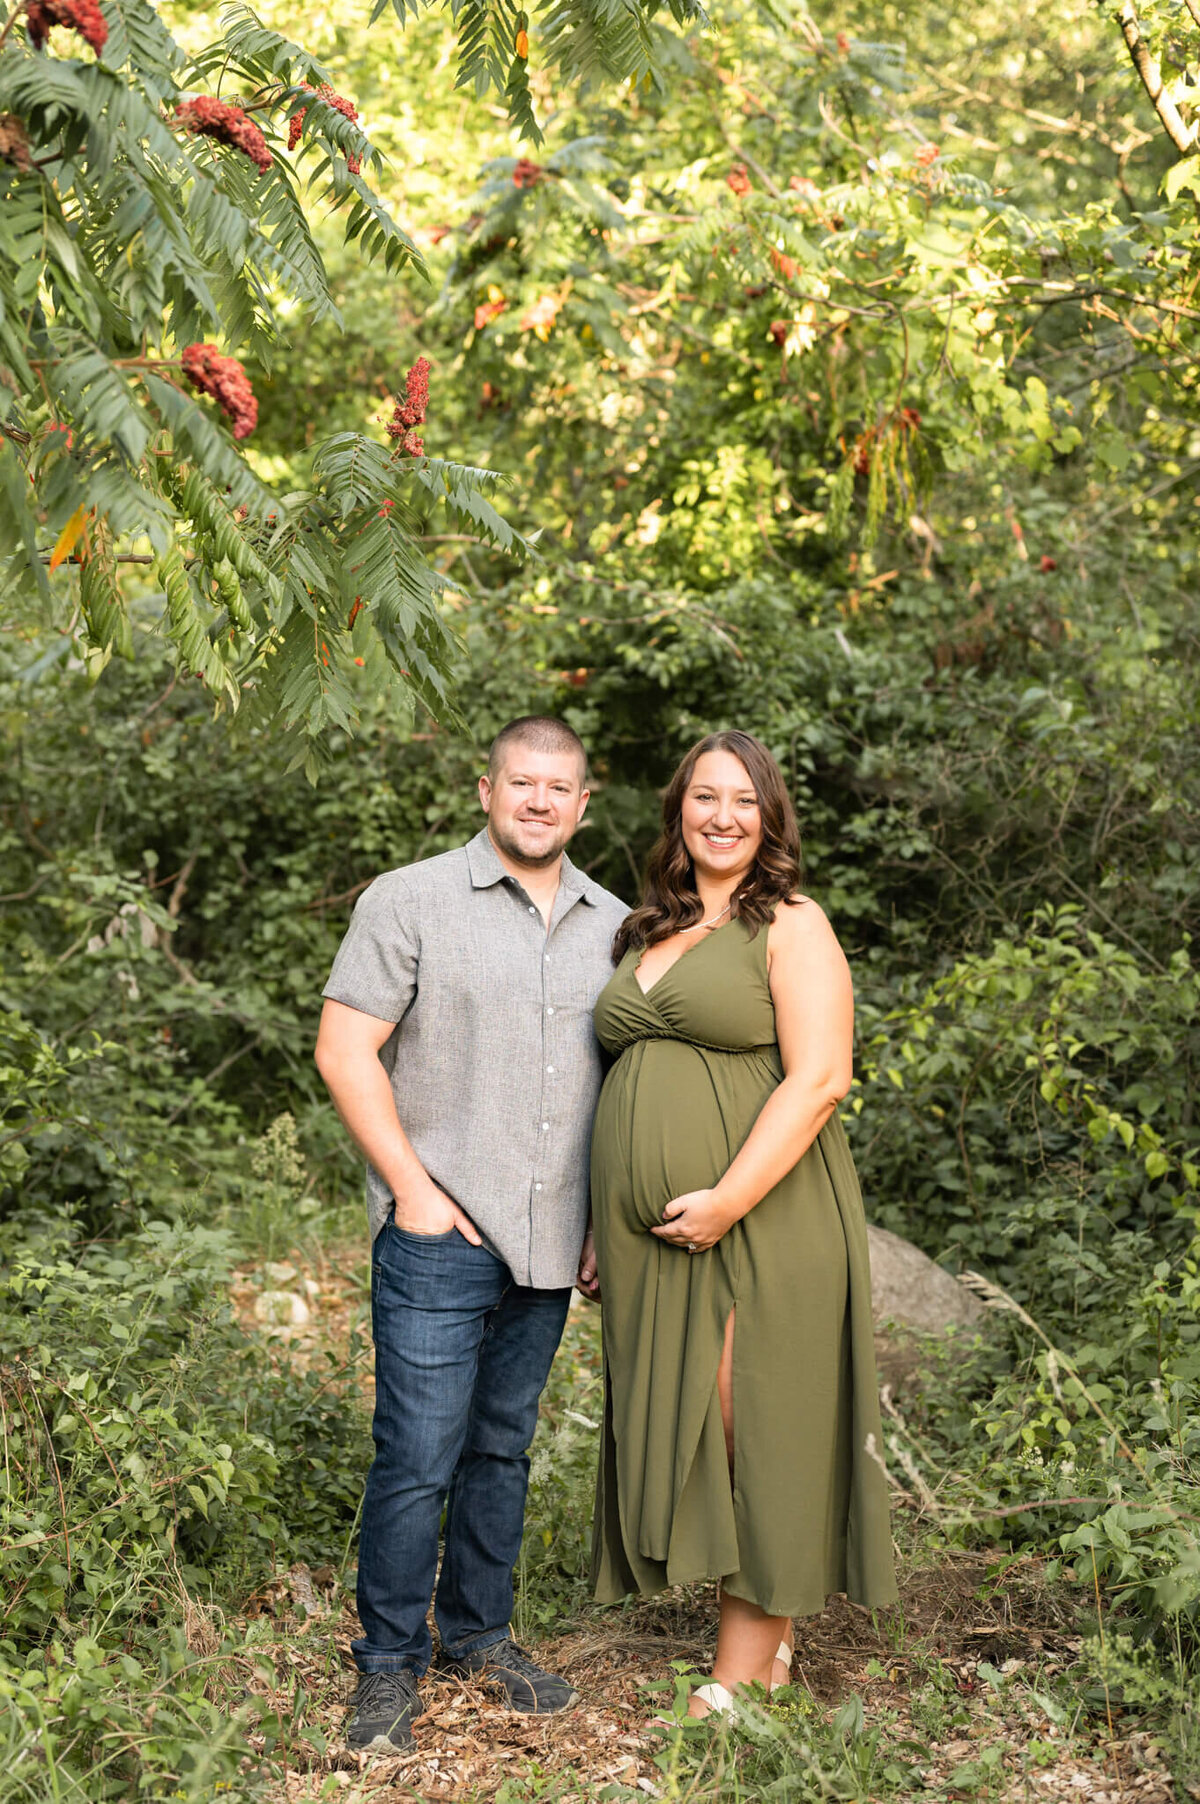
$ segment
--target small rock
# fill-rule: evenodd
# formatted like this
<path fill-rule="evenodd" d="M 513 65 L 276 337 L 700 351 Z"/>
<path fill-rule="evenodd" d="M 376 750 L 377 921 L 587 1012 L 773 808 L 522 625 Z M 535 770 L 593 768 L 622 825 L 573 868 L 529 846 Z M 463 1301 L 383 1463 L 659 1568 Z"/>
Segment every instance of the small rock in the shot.
<path fill-rule="evenodd" d="M 264 1275 L 271 1284 L 277 1287 L 285 1286 L 295 1280 L 298 1275 L 296 1268 L 288 1262 L 267 1262 L 263 1268 Z"/>
<path fill-rule="evenodd" d="M 321 1295 L 321 1289 L 320 1284 L 310 1277 L 306 1277 L 303 1282 L 303 1287 L 306 1294 L 310 1301 L 315 1299 Z"/>
<path fill-rule="evenodd" d="M 308 1325 L 311 1319 L 311 1312 L 306 1302 L 294 1293 L 280 1290 L 264 1291 L 255 1302 L 254 1313 L 259 1321 L 269 1326 L 298 1328 Z"/>

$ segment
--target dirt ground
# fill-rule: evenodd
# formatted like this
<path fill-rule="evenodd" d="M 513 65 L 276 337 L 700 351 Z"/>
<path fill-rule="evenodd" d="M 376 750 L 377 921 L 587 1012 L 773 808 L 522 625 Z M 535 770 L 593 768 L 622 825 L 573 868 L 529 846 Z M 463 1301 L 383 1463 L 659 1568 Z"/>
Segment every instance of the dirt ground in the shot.
<path fill-rule="evenodd" d="M 838 1706 L 855 1697 L 888 1746 L 906 1749 L 915 1798 L 986 1798 L 1002 1804 L 1039 1800 L 1095 1804 L 1163 1804 L 1200 1791 L 1174 1787 L 1155 1742 L 1113 1711 L 1065 1713 L 1051 1701 L 1078 1662 L 1082 1641 L 1065 1601 L 1044 1581 L 1039 1562 L 985 1551 L 957 1555 L 943 1550 L 929 1564 L 911 1563 L 900 1573 L 901 1604 L 874 1617 L 841 1598 L 797 1626 L 794 1689 L 766 1706 L 789 1731 L 813 1738 Z M 478 1683 L 428 1676 L 413 1751 L 393 1759 L 355 1754 L 340 1739 L 344 1708 L 356 1678 L 349 1647 L 358 1624 L 331 1568 L 294 1567 L 248 1602 L 264 1637 L 258 1650 L 275 1666 L 276 1684 L 253 1684 L 283 1717 L 294 1717 L 298 1688 L 308 1697 L 288 1763 L 272 1791 L 279 1804 L 302 1804 L 336 1795 L 352 1800 L 489 1800 L 502 1790 L 563 1800 L 595 1799 L 608 1785 L 663 1796 L 662 1742 L 647 1724 L 669 1696 L 673 1660 L 703 1672 L 710 1665 L 716 1613 L 712 1587 L 695 1587 L 588 1615 L 578 1625 L 531 1649 L 544 1664 L 570 1678 L 580 1694 L 579 1706 L 550 1719 L 530 1719 L 503 1709 Z M 240 1317 L 302 1361 L 348 1345 L 351 1327 L 363 1324 L 367 1298 L 357 1253 L 335 1249 L 307 1260 L 295 1253 L 283 1263 L 296 1273 L 279 1282 L 306 1299 L 308 1321 L 282 1331 L 257 1321 L 255 1303 L 280 1270 L 240 1273 L 232 1295 Z M 370 1363 L 363 1359 L 346 1377 L 370 1402 Z"/>
<path fill-rule="evenodd" d="M 1134 1733 L 1070 1730 L 1029 1705 L 1027 1688 L 1005 1703 L 984 1680 L 979 1667 L 1012 1675 L 1026 1669 L 1044 1689 L 1075 1664 L 1081 1645 L 1032 1560 L 1008 1567 L 1002 1583 L 994 1583 L 995 1559 L 982 1553 L 952 1558 L 903 1576 L 901 1606 L 877 1620 L 842 1599 L 797 1626 L 796 1682 L 826 1714 L 851 1696 L 861 1699 L 867 1723 L 885 1724 L 888 1742 L 922 1746 L 917 1796 L 1089 1801 L 1093 1804 L 1168 1804 L 1178 1796 L 1152 1738 Z M 682 1590 L 656 1602 L 604 1613 L 534 1649 L 544 1663 L 569 1677 L 580 1692 L 579 1706 L 552 1719 L 532 1720 L 504 1710 L 477 1684 L 430 1676 L 421 1685 L 426 1710 L 416 1723 L 416 1750 L 396 1759 L 360 1756 L 338 1738 L 345 1702 L 356 1681 L 349 1646 L 358 1628 L 350 1605 L 331 1594 L 327 1573 L 298 1568 L 262 1593 L 255 1607 L 273 1616 L 280 1633 L 269 1649 L 280 1681 L 276 1706 L 286 1714 L 298 1681 L 310 1699 L 306 1720 L 332 1736 L 327 1751 L 300 1760 L 274 1789 L 280 1804 L 304 1804 L 336 1792 L 374 1799 L 487 1800 L 524 1773 L 568 1782 L 555 1798 L 590 1799 L 614 1784 L 661 1796 L 660 1742 L 647 1723 L 663 1697 L 646 1688 L 669 1678 L 675 1658 L 703 1670 L 711 1657 L 715 1609 L 709 1588 Z M 940 1739 L 914 1711 L 936 1666 L 941 1690 L 961 1701 L 957 1725 Z M 984 1748 L 1001 1747 L 992 1785 L 981 1791 L 974 1768 Z M 1035 1738 L 1040 1750 L 1037 1771 L 1030 1771 L 1026 1748 Z M 787 1701 L 768 1708 L 793 1714 Z"/>

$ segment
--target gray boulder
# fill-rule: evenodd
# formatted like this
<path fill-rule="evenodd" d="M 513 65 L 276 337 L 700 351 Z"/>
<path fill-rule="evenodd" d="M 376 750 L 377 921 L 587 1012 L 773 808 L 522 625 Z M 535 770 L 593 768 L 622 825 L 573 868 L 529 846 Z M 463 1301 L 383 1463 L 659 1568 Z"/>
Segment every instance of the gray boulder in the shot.
<path fill-rule="evenodd" d="M 913 1244 L 891 1232 L 869 1224 L 868 1231 L 872 1278 L 872 1308 L 876 1331 L 876 1355 L 880 1381 L 897 1391 L 910 1381 L 922 1358 L 920 1337 L 955 1331 L 967 1337 L 982 1328 L 987 1312 L 978 1298 Z"/>

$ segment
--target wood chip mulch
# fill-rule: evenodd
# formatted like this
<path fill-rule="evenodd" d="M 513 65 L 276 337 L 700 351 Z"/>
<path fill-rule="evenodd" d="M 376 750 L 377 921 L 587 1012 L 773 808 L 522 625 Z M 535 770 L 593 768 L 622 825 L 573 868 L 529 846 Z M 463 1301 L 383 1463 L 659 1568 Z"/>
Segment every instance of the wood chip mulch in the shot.
<path fill-rule="evenodd" d="M 417 1748 L 393 1759 L 356 1753 L 338 1739 L 346 1702 L 356 1681 L 349 1645 L 359 1626 L 330 1574 L 295 1567 L 255 1607 L 271 1615 L 279 1636 L 260 1648 L 275 1664 L 279 1690 L 262 1698 L 289 1715 L 298 1682 L 311 1699 L 298 1735 L 272 1787 L 275 1804 L 311 1804 L 334 1793 L 352 1800 L 489 1801 L 508 1780 L 555 1781 L 554 1804 L 590 1801 L 613 1784 L 658 1797 L 664 1776 L 653 1758 L 662 1745 L 646 1727 L 663 1694 L 647 1688 L 670 1678 L 674 1658 L 704 1669 L 711 1659 L 715 1611 L 711 1588 L 681 1590 L 653 1603 L 597 1613 L 578 1628 L 532 1649 L 538 1659 L 576 1684 L 580 1705 L 554 1718 L 528 1718 L 502 1708 L 480 1683 L 431 1674 L 421 1683 L 425 1712 L 416 1722 Z M 1008 1566 L 1002 1586 L 989 1587 L 989 1556 L 973 1553 L 906 1576 L 899 1616 L 876 1619 L 841 1598 L 797 1626 L 796 1680 L 827 1711 L 854 1694 L 862 1699 L 868 1725 L 883 1724 L 889 1740 L 927 1743 L 915 1797 L 975 1798 L 978 1782 L 958 1777 L 998 1742 L 1006 1751 L 988 1796 L 1002 1804 L 1171 1804 L 1179 1796 L 1151 1737 L 1068 1733 L 1045 1718 L 1002 1707 L 979 1672 L 980 1663 L 1011 1676 L 1028 1666 L 1039 1684 L 1076 1663 L 1081 1645 L 1032 1560 Z M 931 1658 L 938 1661 L 970 1718 L 946 1739 L 929 1738 L 911 1718 L 908 1708 Z M 1046 1751 L 1034 1771 L 1022 1757 L 1023 1746 L 1034 1733 Z M 306 1729 L 329 1737 L 325 1749 L 303 1745 Z"/>
<path fill-rule="evenodd" d="M 276 1685 L 251 1681 L 263 1705 L 291 1719 L 298 1687 L 309 1699 L 286 1752 L 252 1736 L 250 1766 L 267 1756 L 278 1771 L 269 1791 L 275 1804 L 310 1804 L 333 1795 L 355 1801 L 458 1800 L 487 1804 L 506 1782 L 524 1781 L 522 1796 L 550 1795 L 556 1804 L 591 1803 L 607 1785 L 658 1797 L 665 1777 L 653 1757 L 662 1744 L 646 1730 L 649 1719 L 668 1697 L 674 1659 L 704 1671 L 711 1663 L 716 1616 L 713 1587 L 697 1587 L 587 1615 L 568 1631 L 529 1649 L 543 1664 L 569 1678 L 581 1694 L 578 1707 L 553 1718 L 528 1718 L 506 1710 L 479 1684 L 431 1675 L 424 1680 L 416 1749 L 395 1759 L 357 1754 L 339 1739 L 345 1706 L 356 1679 L 350 1649 L 358 1624 L 332 1569 L 297 1566 L 259 1590 L 245 1611 L 270 1631 L 255 1650 L 275 1668 Z M 1086 1721 L 1061 1727 L 1039 1711 L 1037 1690 L 1076 1665 L 1083 1645 L 1061 1595 L 1044 1584 L 1039 1561 L 983 1552 L 941 1553 L 935 1563 L 903 1572 L 899 1609 L 875 1617 L 841 1598 L 797 1625 L 794 1682 L 825 1712 L 854 1695 L 889 1744 L 922 1748 L 913 1799 L 987 1798 L 999 1804 L 1169 1804 L 1200 1789 L 1174 1786 L 1152 1737 Z M 330 1249 L 313 1258 L 287 1254 L 295 1274 L 282 1282 L 305 1297 L 309 1320 L 299 1328 L 273 1329 L 256 1320 L 255 1301 L 276 1278 L 259 1266 L 235 1274 L 231 1299 L 244 1326 L 264 1334 L 273 1356 L 304 1364 L 322 1359 L 370 1319 L 363 1263 L 348 1249 Z M 939 1738 L 922 1727 L 918 1708 L 932 1661 L 960 1706 L 955 1727 Z M 370 1360 L 364 1357 L 343 1374 L 369 1408 L 372 1397 Z M 995 1778 L 982 1790 L 974 1771 L 984 1753 L 996 1763 Z M 1016 1681 L 997 1693 L 989 1675 Z"/>

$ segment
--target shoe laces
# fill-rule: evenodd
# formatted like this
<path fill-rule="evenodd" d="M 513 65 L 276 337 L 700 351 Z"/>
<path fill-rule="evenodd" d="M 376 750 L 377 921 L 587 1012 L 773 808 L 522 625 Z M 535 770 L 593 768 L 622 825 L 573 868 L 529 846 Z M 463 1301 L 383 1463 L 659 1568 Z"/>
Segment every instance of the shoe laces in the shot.
<path fill-rule="evenodd" d="M 530 1680 L 543 1680 L 549 1675 L 510 1639 L 487 1649 L 487 1664 L 503 1665 L 504 1669 Z"/>
<path fill-rule="evenodd" d="M 355 1701 L 359 1708 L 385 1709 L 398 1705 L 402 1706 L 412 1702 L 416 1695 L 416 1683 L 412 1674 L 407 1668 L 394 1671 L 380 1671 L 361 1675 Z"/>

